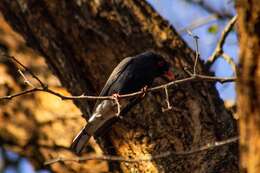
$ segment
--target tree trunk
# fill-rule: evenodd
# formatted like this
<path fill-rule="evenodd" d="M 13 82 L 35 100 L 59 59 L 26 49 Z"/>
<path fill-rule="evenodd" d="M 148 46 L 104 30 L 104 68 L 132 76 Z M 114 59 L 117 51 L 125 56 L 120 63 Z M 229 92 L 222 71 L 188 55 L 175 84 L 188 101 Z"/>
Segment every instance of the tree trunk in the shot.
<path fill-rule="evenodd" d="M 156 13 L 146 2 L 138 0 L 120 0 L 114 1 L 110 0 L 98 1 L 94 0 L 84 1 L 65 1 L 55 0 L 51 1 L 43 0 L 17 1 L 1 0 L 0 9 L 13 28 L 23 36 L 29 45 L 43 55 L 50 68 L 72 95 L 80 95 L 84 93 L 88 95 L 98 95 L 108 76 L 119 61 L 126 57 L 151 49 L 163 54 L 181 74 L 181 78 L 186 76 L 184 68 L 192 69 L 194 58 L 194 53 L 178 35 L 175 30 Z M 118 155 L 124 157 L 139 158 L 147 154 L 157 154 L 168 151 L 183 151 L 195 149 L 203 145 L 219 140 L 223 140 L 236 135 L 236 126 L 231 114 L 225 109 L 218 95 L 213 83 L 198 81 L 172 87 L 170 91 L 170 99 L 173 109 L 164 113 L 160 109 L 165 106 L 165 99 L 164 92 L 149 93 L 146 98 L 121 120 L 112 127 L 108 134 L 97 140 L 106 154 Z M 237 156 L 238 156 L 236 144 L 232 144 L 187 156 L 171 156 L 150 162 L 128 163 L 111 164 L 111 169 L 124 172 L 232 172 L 238 172 Z M 48 150 L 39 148 L 31 155 L 32 160 L 37 157 L 47 160 L 62 152 L 57 151 L 48 155 Z M 93 102 L 79 100 L 75 102 L 87 119 L 90 115 Z M 71 166 L 66 164 L 67 171 L 79 171 L 79 166 Z M 199 61 L 198 73 L 208 74 Z M 70 137 L 72 132 L 65 125 L 61 127 Z M 47 140 L 40 135 L 38 140 Z M 54 169 L 58 172 L 65 171 Z M 48 138 L 48 134 L 43 137 Z M 22 151 L 25 155 L 27 151 Z"/>
<path fill-rule="evenodd" d="M 239 31 L 238 29 L 240 44 L 240 65 L 239 78 L 237 90 L 238 94 L 238 110 L 240 121 L 240 133 L 241 137 L 240 140 L 241 162 L 241 170 L 250 173 L 256 173 L 260 171 L 260 106 L 259 108 L 260 102 L 260 50 L 260 5 L 258 0 L 248 1 L 240 0 L 237 4 L 237 8 L 239 16 L 238 21 Z"/>

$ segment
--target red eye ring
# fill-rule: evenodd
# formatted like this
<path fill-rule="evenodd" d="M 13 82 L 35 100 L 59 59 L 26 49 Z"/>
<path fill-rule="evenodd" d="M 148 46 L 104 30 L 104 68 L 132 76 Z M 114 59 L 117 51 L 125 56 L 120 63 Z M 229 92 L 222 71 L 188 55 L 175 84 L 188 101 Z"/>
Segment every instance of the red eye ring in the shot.
<path fill-rule="evenodd" d="M 165 62 L 162 61 L 158 62 L 158 66 L 161 67 L 165 66 L 164 65 L 164 63 Z"/>

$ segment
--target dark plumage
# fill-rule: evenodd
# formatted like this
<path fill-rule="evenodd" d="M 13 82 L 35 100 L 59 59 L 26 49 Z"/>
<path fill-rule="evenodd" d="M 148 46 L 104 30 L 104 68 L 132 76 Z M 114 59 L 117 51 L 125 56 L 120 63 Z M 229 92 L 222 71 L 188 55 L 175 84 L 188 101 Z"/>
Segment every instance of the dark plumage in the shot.
<path fill-rule="evenodd" d="M 140 54 L 133 57 L 129 57 L 122 60 L 113 71 L 110 76 L 100 94 L 100 96 L 107 96 L 115 94 L 125 94 L 135 92 L 140 90 L 146 86 L 151 86 L 151 85 L 156 77 L 166 77 L 171 80 L 173 79 L 173 74 L 169 70 L 169 65 L 163 58 L 163 57 L 153 52 L 146 52 L 141 54 Z M 114 101 L 110 100 L 105 100 L 103 101 L 98 101 L 94 109 L 93 114 L 90 118 L 86 126 L 82 130 L 76 137 L 73 141 L 71 148 L 77 153 L 79 153 L 83 150 L 87 143 L 90 137 L 96 135 L 100 134 L 110 126 L 111 122 L 115 119 L 117 111 Z M 130 108 L 141 100 L 139 96 L 138 98 L 134 98 L 127 102 L 121 103 L 122 107 L 121 115 L 129 110 Z"/>

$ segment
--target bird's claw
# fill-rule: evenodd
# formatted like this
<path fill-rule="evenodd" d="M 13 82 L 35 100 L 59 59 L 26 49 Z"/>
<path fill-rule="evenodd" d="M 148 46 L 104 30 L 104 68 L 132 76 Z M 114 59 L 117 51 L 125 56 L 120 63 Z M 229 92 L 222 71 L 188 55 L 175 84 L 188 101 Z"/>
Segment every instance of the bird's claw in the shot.
<path fill-rule="evenodd" d="M 120 96 L 121 97 L 119 93 L 116 93 L 112 94 L 112 96 L 115 100 L 119 100 Z"/>

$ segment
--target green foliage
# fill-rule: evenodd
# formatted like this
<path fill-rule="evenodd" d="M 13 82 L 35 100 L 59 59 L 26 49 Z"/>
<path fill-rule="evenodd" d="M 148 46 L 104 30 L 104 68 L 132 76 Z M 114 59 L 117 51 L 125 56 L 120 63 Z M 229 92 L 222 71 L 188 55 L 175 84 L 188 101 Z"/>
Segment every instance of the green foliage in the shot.
<path fill-rule="evenodd" d="M 208 28 L 208 32 L 213 34 L 217 34 L 217 33 L 219 29 L 218 25 L 214 24 L 212 25 Z"/>

